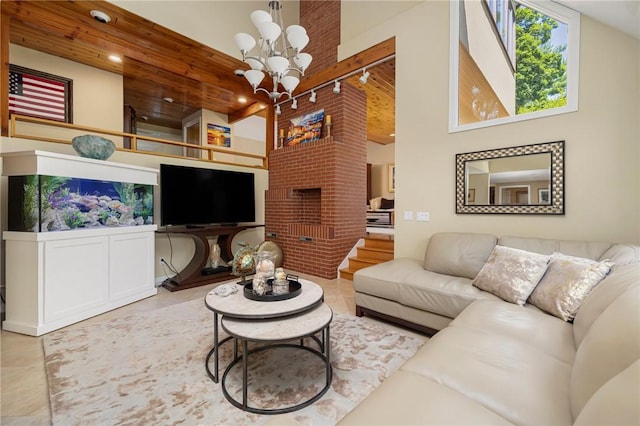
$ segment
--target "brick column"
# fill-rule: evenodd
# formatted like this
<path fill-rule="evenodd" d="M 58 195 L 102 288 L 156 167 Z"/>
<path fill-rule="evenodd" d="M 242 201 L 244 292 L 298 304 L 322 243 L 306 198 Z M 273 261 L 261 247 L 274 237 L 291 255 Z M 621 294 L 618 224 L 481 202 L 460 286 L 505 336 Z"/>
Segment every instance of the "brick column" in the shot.
<path fill-rule="evenodd" d="M 278 117 L 279 127 L 286 129 L 291 118 L 324 108 L 326 114 L 331 114 L 333 123 L 330 136 L 317 141 L 274 150 L 269 155 L 269 187 L 265 195 L 265 228 L 267 239 L 274 241 L 282 248 L 284 256 L 284 267 L 290 270 L 332 279 L 337 277 L 337 268 L 353 246 L 366 233 L 366 93 L 343 82 L 341 94 L 333 94 L 331 85 L 318 91 L 318 102 L 314 104 L 305 99 L 299 99 L 298 110 L 292 110 L 289 103 L 283 105 L 282 114 Z"/>

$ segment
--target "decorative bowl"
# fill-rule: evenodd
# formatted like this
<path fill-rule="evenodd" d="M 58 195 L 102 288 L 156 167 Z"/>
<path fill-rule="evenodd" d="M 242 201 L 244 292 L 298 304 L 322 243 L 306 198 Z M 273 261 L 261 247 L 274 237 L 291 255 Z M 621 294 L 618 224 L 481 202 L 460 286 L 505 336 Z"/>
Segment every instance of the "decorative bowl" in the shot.
<path fill-rule="evenodd" d="M 99 136 L 91 135 L 83 135 L 72 138 L 72 148 L 82 157 L 94 159 L 105 160 L 109 158 L 115 151 L 115 145 L 113 141 Z"/>

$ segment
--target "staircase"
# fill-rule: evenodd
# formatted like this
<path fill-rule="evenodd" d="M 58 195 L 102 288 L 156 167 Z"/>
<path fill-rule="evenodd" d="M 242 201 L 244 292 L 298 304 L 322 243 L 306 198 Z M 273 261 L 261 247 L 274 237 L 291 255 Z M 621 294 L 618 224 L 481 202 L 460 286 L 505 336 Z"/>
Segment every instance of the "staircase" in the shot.
<path fill-rule="evenodd" d="M 349 266 L 340 270 L 340 278 L 349 280 L 353 280 L 353 275 L 357 270 L 393 259 L 394 253 L 394 243 L 393 236 L 385 235 L 376 236 L 374 233 L 364 238 L 364 247 L 357 247 L 357 252 L 355 257 L 349 258 Z"/>

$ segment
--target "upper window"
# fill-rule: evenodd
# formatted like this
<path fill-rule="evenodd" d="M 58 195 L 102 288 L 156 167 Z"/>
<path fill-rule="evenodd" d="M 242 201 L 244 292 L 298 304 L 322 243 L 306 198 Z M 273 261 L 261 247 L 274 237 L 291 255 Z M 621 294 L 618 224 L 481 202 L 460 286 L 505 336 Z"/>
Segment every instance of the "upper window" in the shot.
<path fill-rule="evenodd" d="M 455 132 L 576 111 L 578 104 L 578 79 L 580 14 L 551 1 L 511 0 L 451 0 L 450 113 L 450 131 Z"/>

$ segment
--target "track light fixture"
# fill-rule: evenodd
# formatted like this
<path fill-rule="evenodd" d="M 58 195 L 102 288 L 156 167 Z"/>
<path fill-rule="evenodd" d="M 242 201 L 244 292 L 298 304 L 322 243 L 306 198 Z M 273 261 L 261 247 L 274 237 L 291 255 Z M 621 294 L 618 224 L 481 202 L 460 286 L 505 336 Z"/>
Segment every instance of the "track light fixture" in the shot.
<path fill-rule="evenodd" d="M 315 103 L 317 99 L 317 96 L 315 91 L 313 90 L 311 91 L 311 95 L 309 99 L 309 100 L 311 103 Z"/>
<path fill-rule="evenodd" d="M 366 69 L 363 69 L 363 74 L 359 79 L 359 80 L 362 84 L 366 84 L 368 79 L 370 75 L 370 74 Z"/>
<path fill-rule="evenodd" d="M 340 81 L 336 80 L 334 84 L 333 93 L 339 94 L 341 91 L 341 85 Z"/>
<path fill-rule="evenodd" d="M 298 98 L 293 98 L 293 99 L 292 103 L 291 108 L 295 110 L 298 108 L 297 99 Z"/>

